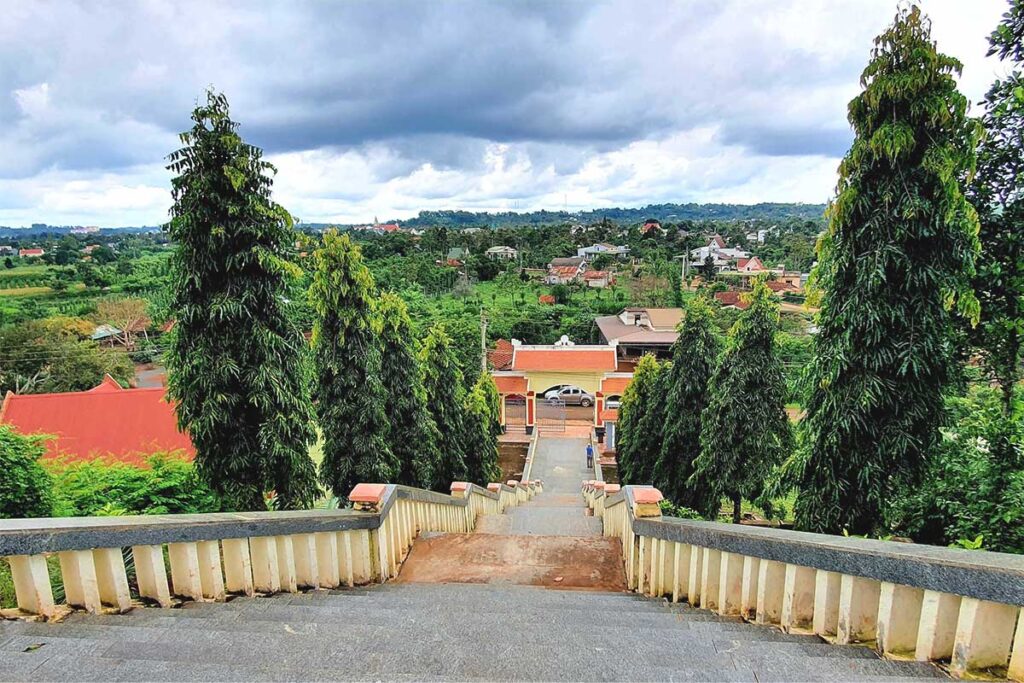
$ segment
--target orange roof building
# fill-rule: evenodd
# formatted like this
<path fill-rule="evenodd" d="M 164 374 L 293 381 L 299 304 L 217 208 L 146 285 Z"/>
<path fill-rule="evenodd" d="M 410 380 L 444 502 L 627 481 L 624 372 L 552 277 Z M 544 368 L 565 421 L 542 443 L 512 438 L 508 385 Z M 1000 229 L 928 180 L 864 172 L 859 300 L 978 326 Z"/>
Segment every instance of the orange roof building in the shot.
<path fill-rule="evenodd" d="M 165 388 L 123 389 L 109 376 L 95 388 L 80 392 L 17 395 L 9 392 L 0 406 L 0 423 L 8 424 L 21 434 L 42 434 L 48 436 L 44 458 L 65 458 L 72 461 L 104 457 L 131 464 L 144 464 L 147 457 L 153 453 L 180 451 L 190 460 L 194 457 L 195 449 L 188 435 L 178 431 L 173 405 L 167 401 Z"/>

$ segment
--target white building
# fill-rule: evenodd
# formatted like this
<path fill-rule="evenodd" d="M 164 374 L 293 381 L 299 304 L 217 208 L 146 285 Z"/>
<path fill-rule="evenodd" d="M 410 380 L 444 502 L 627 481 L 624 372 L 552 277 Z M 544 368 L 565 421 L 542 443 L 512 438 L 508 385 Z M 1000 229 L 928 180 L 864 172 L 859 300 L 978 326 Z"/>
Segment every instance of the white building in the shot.
<path fill-rule="evenodd" d="M 518 251 L 512 247 L 506 246 L 495 246 L 485 250 L 485 255 L 489 258 L 495 260 L 515 260 L 518 256 Z"/>
<path fill-rule="evenodd" d="M 619 258 L 624 258 L 628 256 L 630 252 L 629 246 L 619 246 L 606 243 L 597 243 L 590 246 L 577 248 L 577 257 L 590 258 L 602 254 Z"/>

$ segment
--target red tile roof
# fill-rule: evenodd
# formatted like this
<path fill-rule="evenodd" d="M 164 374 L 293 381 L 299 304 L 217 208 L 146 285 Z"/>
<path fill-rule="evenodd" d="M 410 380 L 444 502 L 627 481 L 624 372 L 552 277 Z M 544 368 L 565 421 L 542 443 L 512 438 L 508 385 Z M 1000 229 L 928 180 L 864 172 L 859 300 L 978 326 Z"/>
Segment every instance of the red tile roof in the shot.
<path fill-rule="evenodd" d="M 384 224 L 377 226 L 377 230 L 378 229 L 385 232 L 394 232 L 399 231 L 400 227 L 396 224 Z"/>
<path fill-rule="evenodd" d="M 602 279 L 608 277 L 609 275 L 608 271 L 599 271 L 595 270 L 593 271 L 588 271 L 584 272 L 582 276 L 584 280 L 591 280 Z"/>
<path fill-rule="evenodd" d="M 776 293 L 787 291 L 798 291 L 798 288 L 788 282 L 776 281 L 767 281 L 765 284 L 770 290 Z"/>
<path fill-rule="evenodd" d="M 726 307 L 733 306 L 742 310 L 744 310 L 750 306 L 749 302 L 741 299 L 741 293 L 733 291 L 726 291 L 724 292 L 717 292 L 714 296 L 716 300 Z"/>
<path fill-rule="evenodd" d="M 571 279 L 576 277 L 578 273 L 578 268 L 573 266 L 556 266 L 549 269 L 549 275 L 558 277 L 564 279 Z"/>
<path fill-rule="evenodd" d="M 24 434 L 42 434 L 51 435 L 44 458 L 64 456 L 73 461 L 103 456 L 131 464 L 144 464 L 146 456 L 158 452 L 182 450 L 190 461 L 194 456 L 195 450 L 188 436 L 178 431 L 173 407 L 165 398 L 166 390 L 162 388 L 115 390 L 105 381 L 91 391 L 51 394 L 17 395 L 9 392 L 0 409 L 0 422 L 11 425 Z"/>
<path fill-rule="evenodd" d="M 89 390 L 85 393 L 103 393 L 115 391 L 122 391 L 124 390 L 117 381 L 108 374 L 107 373 L 101 383 L 92 389 Z"/>
<path fill-rule="evenodd" d="M 632 380 L 632 377 L 613 377 L 603 379 L 601 383 L 601 391 L 605 396 L 622 395 L 625 389 Z"/>
<path fill-rule="evenodd" d="M 618 409 L 606 409 L 601 412 L 600 417 L 602 421 L 609 422 L 618 422 Z"/>
<path fill-rule="evenodd" d="M 571 346 L 557 349 L 517 349 L 513 361 L 513 370 L 584 372 L 611 372 L 617 370 L 615 348 L 599 349 L 577 348 Z"/>
<path fill-rule="evenodd" d="M 764 266 L 758 257 L 754 257 L 750 258 L 742 258 L 737 260 L 737 268 L 742 270 L 749 265 L 749 270 L 754 271 L 759 271 L 764 270 Z"/>
<path fill-rule="evenodd" d="M 526 377 L 516 376 L 505 376 L 495 375 L 493 378 L 500 394 L 525 394 L 527 391 L 527 381 Z"/>
<path fill-rule="evenodd" d="M 496 370 L 505 370 L 511 367 L 513 352 L 513 347 L 510 341 L 505 339 L 499 339 L 495 344 L 495 348 L 488 352 L 488 360 L 492 368 Z"/>
<path fill-rule="evenodd" d="M 714 243 L 718 248 L 723 249 L 727 246 L 723 238 L 720 235 L 716 234 L 710 240 L 709 244 Z"/>
<path fill-rule="evenodd" d="M 40 256 L 44 255 L 44 249 L 40 248 L 29 248 L 25 249 L 19 249 L 19 256 L 23 257 Z"/>

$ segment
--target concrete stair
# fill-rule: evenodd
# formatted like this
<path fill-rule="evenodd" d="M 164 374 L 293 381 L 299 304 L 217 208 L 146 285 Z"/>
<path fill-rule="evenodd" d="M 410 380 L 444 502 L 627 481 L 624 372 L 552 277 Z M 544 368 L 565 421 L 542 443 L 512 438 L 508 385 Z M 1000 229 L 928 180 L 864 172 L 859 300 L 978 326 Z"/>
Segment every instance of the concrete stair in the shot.
<path fill-rule="evenodd" d="M 0 680 L 159 680 L 192 681 L 347 680 L 674 680 L 759 681 L 908 680 L 943 676 L 929 664 L 880 660 L 868 647 L 827 645 L 814 636 L 786 634 L 703 611 L 625 593 L 556 590 L 524 586 L 395 583 L 367 588 L 278 595 L 265 598 L 237 598 L 227 603 L 188 603 L 178 609 L 141 608 L 122 615 L 73 614 L 62 623 L 0 622 Z"/>

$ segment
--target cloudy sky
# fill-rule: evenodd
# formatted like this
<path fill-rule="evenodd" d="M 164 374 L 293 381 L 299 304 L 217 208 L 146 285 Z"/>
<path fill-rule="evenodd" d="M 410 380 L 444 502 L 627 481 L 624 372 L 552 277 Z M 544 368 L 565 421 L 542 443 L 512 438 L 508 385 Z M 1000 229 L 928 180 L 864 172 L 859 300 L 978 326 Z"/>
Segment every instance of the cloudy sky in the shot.
<path fill-rule="evenodd" d="M 637 206 L 659 202 L 826 201 L 835 183 L 835 167 L 852 139 L 844 116 L 875 37 L 895 15 L 895 0 L 788 0 L 453 2 L 298 2 L 182 0 L 25 2 L 6 3 L 0 19 L 0 225 L 54 224 L 149 225 L 165 222 L 170 201 L 165 156 L 177 146 L 176 134 L 189 126 L 189 112 L 208 85 L 225 91 L 246 140 L 263 147 L 278 170 L 274 197 L 295 215 L 310 222 L 356 222 L 413 216 L 421 209 L 516 210 Z M 1001 67 L 985 57 L 986 38 L 1007 6 L 1005 0 L 923 0 L 940 48 L 965 62 L 961 88 L 976 103 Z"/>

